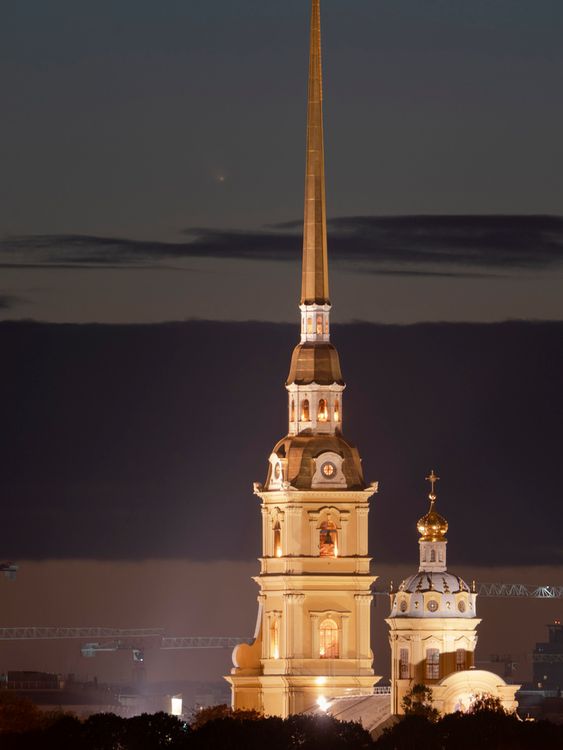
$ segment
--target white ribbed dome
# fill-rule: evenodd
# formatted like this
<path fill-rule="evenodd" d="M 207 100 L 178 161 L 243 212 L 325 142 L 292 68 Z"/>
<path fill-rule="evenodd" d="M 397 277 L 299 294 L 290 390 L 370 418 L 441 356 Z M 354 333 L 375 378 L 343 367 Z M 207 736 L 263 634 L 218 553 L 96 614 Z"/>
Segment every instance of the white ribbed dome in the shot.
<path fill-rule="evenodd" d="M 391 617 L 440 617 L 471 618 L 476 616 L 476 594 L 472 593 L 468 585 L 462 578 L 446 571 L 438 572 L 421 571 L 406 579 L 402 582 L 393 597 L 391 613 Z"/>
<path fill-rule="evenodd" d="M 439 593 L 456 593 L 460 591 L 470 592 L 469 587 L 465 581 L 459 577 L 446 571 L 442 572 L 421 571 L 404 580 L 399 587 L 399 591 L 416 592 L 435 591 Z"/>

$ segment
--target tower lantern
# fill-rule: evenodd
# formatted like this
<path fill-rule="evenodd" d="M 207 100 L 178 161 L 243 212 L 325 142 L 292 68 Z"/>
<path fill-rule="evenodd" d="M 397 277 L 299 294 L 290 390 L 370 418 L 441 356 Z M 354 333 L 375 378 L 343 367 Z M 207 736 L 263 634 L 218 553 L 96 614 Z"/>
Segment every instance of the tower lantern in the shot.
<path fill-rule="evenodd" d="M 233 708 L 254 709 L 269 715 L 285 716 L 306 711 L 336 696 L 370 695 L 378 678 L 373 676 L 370 634 L 371 587 L 376 578 L 371 575 L 368 551 L 368 525 L 369 499 L 377 490 L 377 484 L 366 486 L 358 450 L 343 437 L 343 381 L 338 354 L 330 339 L 330 315 L 323 138 L 320 0 L 312 0 L 309 77 L 302 278 L 300 306 L 301 319 L 300 340 L 294 350 L 287 380 L 289 423 L 287 435 L 277 443 L 270 455 L 266 481 L 255 485 L 255 493 L 261 501 L 262 525 L 262 551 L 260 575 L 254 579 L 259 586 L 257 622 L 253 644 L 238 646 L 233 653 L 233 669 L 226 679 L 231 683 Z"/>

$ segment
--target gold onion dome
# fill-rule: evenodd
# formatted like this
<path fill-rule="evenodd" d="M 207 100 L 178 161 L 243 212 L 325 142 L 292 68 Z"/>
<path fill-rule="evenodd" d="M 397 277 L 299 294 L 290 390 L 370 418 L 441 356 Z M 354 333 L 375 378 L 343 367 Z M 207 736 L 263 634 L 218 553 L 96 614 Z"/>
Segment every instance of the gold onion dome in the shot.
<path fill-rule="evenodd" d="M 432 490 L 429 495 L 430 503 L 430 508 L 427 514 L 420 518 L 417 524 L 417 528 L 421 536 L 421 541 L 428 541 L 432 542 L 443 541 L 448 530 L 448 521 L 434 509 L 437 497 L 435 493 L 435 484 L 439 479 L 432 470 L 431 475 L 427 478 L 431 483 Z"/>

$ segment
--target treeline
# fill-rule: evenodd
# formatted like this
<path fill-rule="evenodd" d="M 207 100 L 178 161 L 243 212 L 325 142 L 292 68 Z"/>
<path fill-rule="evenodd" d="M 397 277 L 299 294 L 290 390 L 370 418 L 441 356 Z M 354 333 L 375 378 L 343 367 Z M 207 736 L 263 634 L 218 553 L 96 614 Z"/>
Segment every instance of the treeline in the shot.
<path fill-rule="evenodd" d="M 545 722 L 525 722 L 503 712 L 485 709 L 468 714 L 453 714 L 437 720 L 417 715 L 406 716 L 387 729 L 375 740 L 358 724 L 339 721 L 327 715 L 292 716 L 287 719 L 261 717 L 250 712 L 232 712 L 226 706 L 199 712 L 190 723 L 163 713 L 126 719 L 110 714 L 95 715 L 83 721 L 67 714 L 46 716 L 30 709 L 25 717 L 20 706 L 19 712 L 0 711 L 0 750 L 346 750 L 506 750 L 555 750 L 563 747 L 563 727 Z"/>

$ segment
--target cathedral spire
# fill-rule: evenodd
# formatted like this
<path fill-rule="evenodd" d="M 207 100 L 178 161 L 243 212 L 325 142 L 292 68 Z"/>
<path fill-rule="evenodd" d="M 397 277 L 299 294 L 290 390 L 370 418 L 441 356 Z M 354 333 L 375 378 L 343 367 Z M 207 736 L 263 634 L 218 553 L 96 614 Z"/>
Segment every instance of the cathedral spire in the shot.
<path fill-rule="evenodd" d="M 302 282 L 301 305 L 330 305 L 328 276 L 326 214 L 323 127 L 322 98 L 322 70 L 320 14 L 320 0 L 312 0 L 309 77 L 305 195 Z"/>

